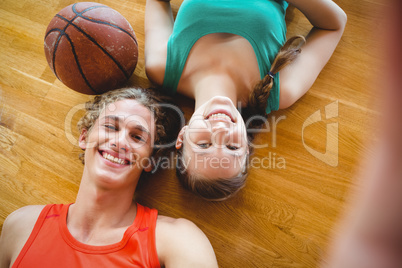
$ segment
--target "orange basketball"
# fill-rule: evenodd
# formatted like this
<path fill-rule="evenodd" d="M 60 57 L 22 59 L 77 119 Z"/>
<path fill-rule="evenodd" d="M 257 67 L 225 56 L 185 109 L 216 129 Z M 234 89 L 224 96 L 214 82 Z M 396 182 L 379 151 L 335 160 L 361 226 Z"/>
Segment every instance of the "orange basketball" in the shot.
<path fill-rule="evenodd" d="M 51 21 L 46 31 L 44 43 L 45 54 L 50 67 L 58 79 L 71 89 L 86 94 L 100 94 L 124 85 L 133 73 L 138 59 L 138 43 L 134 32 L 128 21 L 119 13 L 113 9 L 102 4 L 89 2 L 81 2 L 66 7 L 59 12 Z"/>

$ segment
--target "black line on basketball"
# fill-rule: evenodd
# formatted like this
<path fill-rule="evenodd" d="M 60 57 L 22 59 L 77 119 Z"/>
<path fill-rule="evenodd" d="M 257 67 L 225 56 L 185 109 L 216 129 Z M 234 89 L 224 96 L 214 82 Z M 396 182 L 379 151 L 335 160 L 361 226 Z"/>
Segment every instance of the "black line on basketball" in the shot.
<path fill-rule="evenodd" d="M 122 28 L 117 25 L 112 24 L 109 22 L 104 22 L 106 21 L 92 19 L 88 17 L 83 16 L 84 13 L 93 9 L 100 8 L 110 8 L 106 6 L 96 6 L 90 7 L 80 12 L 77 11 L 75 6 L 76 6 L 77 3 L 72 6 L 72 8 L 73 12 L 78 16 L 86 20 L 97 23 L 107 25 L 120 30 L 128 35 L 133 39 L 137 46 L 138 46 L 137 40 L 131 35 L 131 33 Z"/>
<path fill-rule="evenodd" d="M 57 78 L 60 80 L 60 79 L 57 74 L 55 66 L 55 59 L 56 53 L 60 40 L 63 35 L 65 35 L 64 31 L 60 29 L 56 28 L 55 29 L 51 29 L 46 35 L 45 38 L 45 42 L 48 35 L 53 32 L 59 32 L 59 34 L 56 42 L 54 46 L 54 49 L 52 55 L 52 60 L 53 70 Z"/>
<path fill-rule="evenodd" d="M 98 93 L 91 85 L 84 74 L 79 62 L 77 55 L 75 51 L 74 45 L 72 41 L 68 35 L 65 31 L 68 27 L 68 26 L 72 24 L 70 21 L 66 20 L 62 17 L 57 14 L 56 16 L 65 20 L 67 23 L 64 27 L 64 29 L 55 28 L 50 30 L 45 36 L 45 39 L 52 32 L 59 32 L 60 34 L 56 42 L 53 53 L 52 57 L 53 59 L 53 69 L 56 76 L 59 80 L 61 80 L 57 74 L 56 65 L 55 67 L 56 58 L 56 54 L 59 43 L 60 42 L 62 37 L 65 36 L 70 44 L 75 61 L 77 65 L 79 71 L 81 75 L 88 87 L 96 93 Z M 72 19 L 74 20 L 76 17 Z"/>
<path fill-rule="evenodd" d="M 68 35 L 69 34 L 65 34 L 65 36 L 68 40 L 71 46 L 73 55 L 80 73 L 82 76 L 87 85 L 90 89 L 96 93 L 98 93 L 90 84 L 82 70 L 81 65 L 80 65 L 78 57 L 75 51 L 74 44 Z"/>
<path fill-rule="evenodd" d="M 74 17 L 71 21 L 63 17 L 58 14 L 56 14 L 57 17 L 69 23 L 67 24 L 73 26 L 79 31 L 83 34 L 93 43 L 101 49 L 117 66 L 123 73 L 126 78 L 129 79 L 130 77 L 130 76 L 123 67 L 113 56 L 109 54 L 109 52 L 102 47 L 95 39 L 83 30 L 78 26 L 71 22 L 78 17 Z"/>

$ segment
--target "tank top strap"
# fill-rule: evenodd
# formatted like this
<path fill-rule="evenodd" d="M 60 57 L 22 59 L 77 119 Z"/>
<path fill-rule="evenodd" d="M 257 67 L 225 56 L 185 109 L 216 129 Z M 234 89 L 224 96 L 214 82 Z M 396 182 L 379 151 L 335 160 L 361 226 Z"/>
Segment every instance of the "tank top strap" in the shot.
<path fill-rule="evenodd" d="M 19 254 L 12 267 L 18 267 L 20 263 L 30 248 L 35 239 L 40 231 L 46 219 L 50 216 L 54 214 L 52 210 L 55 205 L 56 204 L 49 204 L 44 207 L 39 215 L 37 220 L 29 237 Z"/>
<path fill-rule="evenodd" d="M 149 259 L 152 267 L 160 267 L 159 259 L 157 254 L 156 247 L 156 239 L 155 232 L 158 214 L 158 212 L 156 209 L 152 209 L 141 205 L 141 204 L 137 203 L 137 217 L 141 219 L 138 231 L 141 232 L 145 232 L 146 230 L 148 240 L 148 244 L 147 248 L 149 255 Z"/>

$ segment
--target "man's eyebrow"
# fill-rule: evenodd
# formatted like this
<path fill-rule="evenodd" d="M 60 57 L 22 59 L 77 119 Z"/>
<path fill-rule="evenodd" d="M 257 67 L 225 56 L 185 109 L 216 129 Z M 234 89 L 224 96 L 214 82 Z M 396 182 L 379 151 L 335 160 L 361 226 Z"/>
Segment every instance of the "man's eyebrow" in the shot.
<path fill-rule="evenodd" d="M 104 117 L 105 120 L 109 119 L 110 120 L 116 121 L 120 123 L 124 121 L 124 116 L 110 115 L 108 115 Z M 134 127 L 135 129 L 145 133 L 149 136 L 151 136 L 151 135 L 150 131 L 143 126 L 141 125 L 136 124 Z"/>
<path fill-rule="evenodd" d="M 149 129 L 147 129 L 141 125 L 135 125 L 135 126 L 134 128 L 142 132 L 143 132 L 149 136 L 151 136 L 151 133 L 147 130 Z"/>
<path fill-rule="evenodd" d="M 110 119 L 114 121 L 122 121 L 123 119 L 123 117 L 121 116 L 112 115 L 108 115 L 102 118 L 105 119 Z"/>

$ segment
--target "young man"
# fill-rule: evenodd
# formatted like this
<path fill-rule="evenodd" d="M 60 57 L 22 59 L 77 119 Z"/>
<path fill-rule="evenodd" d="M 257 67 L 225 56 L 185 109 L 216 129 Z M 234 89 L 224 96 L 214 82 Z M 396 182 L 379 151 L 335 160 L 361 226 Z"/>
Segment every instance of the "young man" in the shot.
<path fill-rule="evenodd" d="M 153 145 L 163 139 L 164 131 L 161 122 L 169 122 L 158 103 L 159 99 L 148 90 L 128 88 L 107 93 L 94 99 L 87 107 L 87 113 L 79 122 L 80 132 L 79 145 L 84 151 L 84 169 L 80 186 L 75 203 L 66 205 L 29 206 L 21 208 L 9 215 L 4 223 L 0 243 L 0 267 L 165 267 L 217 267 L 217 261 L 211 244 L 202 231 L 189 221 L 184 219 L 175 219 L 158 215 L 156 210 L 147 208 L 133 202 L 133 198 L 137 183 L 143 170 L 149 171 L 153 168 L 148 163 L 153 151 Z"/>

